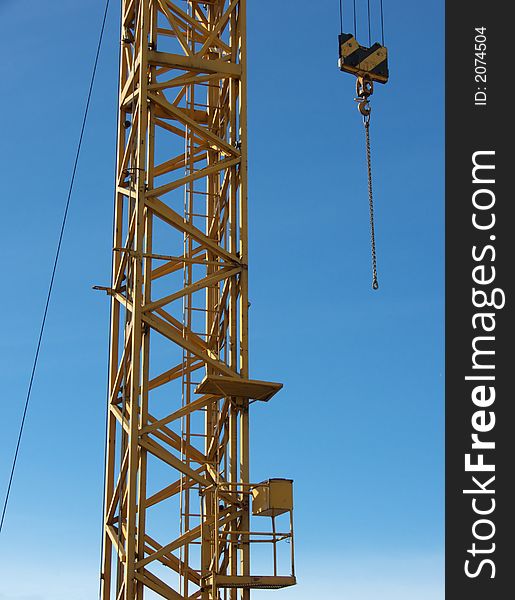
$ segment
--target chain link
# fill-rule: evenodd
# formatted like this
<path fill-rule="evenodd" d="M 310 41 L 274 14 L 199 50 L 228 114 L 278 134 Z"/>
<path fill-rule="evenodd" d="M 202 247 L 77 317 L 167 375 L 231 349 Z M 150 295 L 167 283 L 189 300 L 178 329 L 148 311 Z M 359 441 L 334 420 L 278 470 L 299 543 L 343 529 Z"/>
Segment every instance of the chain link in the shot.
<path fill-rule="evenodd" d="M 376 244 L 375 239 L 374 214 L 374 208 L 372 182 L 371 152 L 370 139 L 370 133 L 369 129 L 370 123 L 370 114 L 364 117 L 364 121 L 366 144 L 367 172 L 368 170 L 368 189 L 369 203 L 370 225 L 371 250 L 372 264 L 372 273 L 373 277 L 372 282 L 372 287 L 375 291 L 379 288 L 377 272 Z"/>

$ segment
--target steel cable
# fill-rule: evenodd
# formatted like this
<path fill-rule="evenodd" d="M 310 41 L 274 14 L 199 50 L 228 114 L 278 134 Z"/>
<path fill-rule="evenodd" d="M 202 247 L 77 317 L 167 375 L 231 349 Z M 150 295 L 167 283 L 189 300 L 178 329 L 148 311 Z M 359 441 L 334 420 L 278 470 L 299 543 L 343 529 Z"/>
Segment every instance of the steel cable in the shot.
<path fill-rule="evenodd" d="M 0 523 L 0 534 L 2 531 L 10 495 L 22 438 L 36 371 L 52 293 L 66 225 L 82 143 L 97 69 L 99 56 L 104 33 L 110 0 L 106 0 L 104 12 L 88 91 L 79 138 L 72 170 L 60 231 L 49 284 L 35 352 L 21 421 L 4 501 Z"/>
<path fill-rule="evenodd" d="M 371 45 L 371 17 L 370 0 L 367 0 L 368 20 L 368 36 L 369 48 Z"/>
<path fill-rule="evenodd" d="M 381 28 L 382 42 L 382 46 L 386 45 L 385 44 L 384 27 L 384 17 L 383 4 L 383 0 L 380 0 L 380 12 Z"/>

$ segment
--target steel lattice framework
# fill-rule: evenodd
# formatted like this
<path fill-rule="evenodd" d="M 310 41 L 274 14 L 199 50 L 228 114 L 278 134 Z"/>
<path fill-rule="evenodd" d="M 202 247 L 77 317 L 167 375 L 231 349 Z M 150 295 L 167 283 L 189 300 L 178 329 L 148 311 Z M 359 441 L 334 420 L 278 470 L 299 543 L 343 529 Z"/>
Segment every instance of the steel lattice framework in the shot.
<path fill-rule="evenodd" d="M 247 190 L 247 168 L 245 0 L 178 1 L 162 0 L 122 0 L 122 36 L 112 284 L 107 290 L 112 300 L 104 530 L 102 572 L 102 599 L 109 600 L 154 598 L 189 599 L 249 598 L 251 588 L 277 588 L 294 584 L 291 482 L 285 479 L 252 484 L 249 479 L 249 404 L 255 400 L 268 400 L 282 385 L 249 379 L 248 354 Z M 271 542 L 274 569 L 270 575 L 255 575 L 250 568 L 250 549 L 254 542 Z M 291 567 L 286 575 L 279 575 L 277 547 L 283 539 L 291 543 Z M 254 533 L 251 512 L 271 517 L 271 529 L 262 526 Z M 283 513 L 289 517 L 285 533 L 276 531 L 275 517 Z"/>

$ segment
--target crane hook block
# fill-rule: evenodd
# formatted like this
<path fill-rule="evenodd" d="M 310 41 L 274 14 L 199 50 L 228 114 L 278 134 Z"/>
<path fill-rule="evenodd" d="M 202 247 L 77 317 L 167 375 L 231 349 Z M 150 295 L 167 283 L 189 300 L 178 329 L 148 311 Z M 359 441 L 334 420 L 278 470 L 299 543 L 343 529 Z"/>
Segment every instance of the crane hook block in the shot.
<path fill-rule="evenodd" d="M 339 66 L 340 70 L 346 72 L 362 77 L 367 76 L 370 80 L 385 84 L 389 75 L 388 71 L 387 48 L 377 43 L 373 44 L 370 48 L 360 45 L 356 40 L 352 34 L 345 34 L 343 33 L 339 35 Z"/>

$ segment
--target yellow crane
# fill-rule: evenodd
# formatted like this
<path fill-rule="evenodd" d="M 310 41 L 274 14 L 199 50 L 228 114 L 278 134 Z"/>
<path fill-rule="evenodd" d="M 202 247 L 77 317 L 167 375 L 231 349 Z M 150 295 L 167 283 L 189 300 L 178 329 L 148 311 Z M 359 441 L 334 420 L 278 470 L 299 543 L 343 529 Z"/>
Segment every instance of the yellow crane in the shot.
<path fill-rule="evenodd" d="M 267 402 L 282 388 L 280 383 L 251 379 L 249 368 L 248 317 L 246 0 L 122 0 L 119 111 L 112 282 L 106 290 L 111 298 L 110 360 L 101 599 L 106 600 L 141 600 L 149 596 L 181 600 L 249 600 L 251 589 L 276 589 L 294 585 L 293 482 L 286 478 L 252 482 L 249 467 L 249 419 L 254 401 Z M 369 159 L 369 99 L 374 81 L 387 81 L 386 50 L 383 45 L 361 47 L 353 35 L 341 33 L 340 38 L 340 68 L 358 76 L 358 98 L 367 133 L 367 155 Z M 251 548 L 268 548 L 268 561 L 260 560 L 256 572 L 251 566 Z M 371 202 L 374 283 L 377 287 Z"/>
<path fill-rule="evenodd" d="M 248 308 L 246 0 L 121 0 L 118 128 L 111 286 L 101 287 L 111 298 L 110 341 L 101 586 L 101 600 L 139 600 L 156 596 L 173 600 L 249 600 L 251 589 L 277 589 L 295 585 L 292 480 L 279 477 L 253 483 L 250 475 L 249 420 L 253 402 L 268 402 L 282 387 L 281 383 L 252 379 L 249 371 Z M 357 102 L 366 130 L 373 268 L 373 288 L 377 289 L 369 131 L 370 115 L 369 99 L 375 83 L 388 81 L 387 51 L 383 44 L 370 42 L 370 5 L 369 1 L 369 46 L 361 46 L 355 35 L 339 33 L 339 69 L 357 76 Z M 51 296 L 109 5 L 107 1 L 41 327 L 0 523 L 2 529 Z M 267 548 L 268 563 L 261 554 L 255 571 L 251 566 L 251 549 Z"/>
<path fill-rule="evenodd" d="M 119 115 L 112 282 L 106 290 L 112 301 L 102 583 L 102 600 L 142 600 L 148 591 L 169 599 L 249 599 L 251 588 L 279 588 L 295 584 L 292 481 L 284 478 L 252 483 L 249 472 L 249 417 L 253 401 L 266 402 L 282 387 L 280 383 L 250 379 L 248 339 L 246 1 L 123 0 L 119 97 Z M 250 565 L 250 548 L 257 546 L 270 549 L 270 570 L 254 572 Z M 288 563 L 281 564 L 286 546 Z"/>

